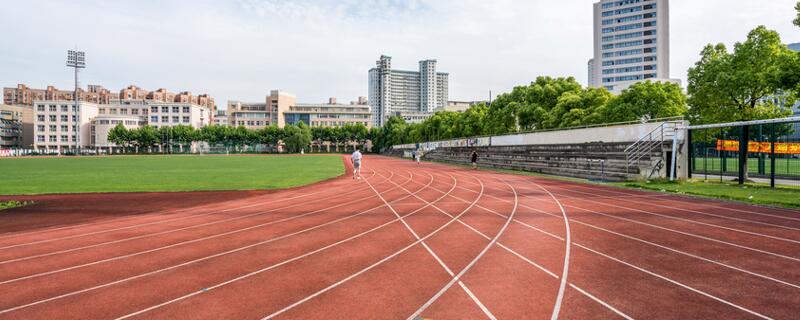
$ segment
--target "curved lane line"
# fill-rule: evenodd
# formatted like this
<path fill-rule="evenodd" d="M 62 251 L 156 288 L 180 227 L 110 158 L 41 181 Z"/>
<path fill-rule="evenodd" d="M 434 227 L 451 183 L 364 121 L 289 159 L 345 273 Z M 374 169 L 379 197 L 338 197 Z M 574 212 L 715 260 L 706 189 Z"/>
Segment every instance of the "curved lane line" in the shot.
<path fill-rule="evenodd" d="M 507 183 L 506 183 L 514 192 L 515 197 L 514 206 L 507 220 L 495 236 L 490 242 L 481 252 L 450 281 L 407 319 L 412 320 L 416 318 L 426 309 L 447 291 L 454 284 L 470 269 L 472 268 L 499 239 L 505 231 L 515 215 L 518 205 L 518 198 L 516 190 L 514 187 Z M 461 216 L 459 215 L 456 219 Z"/>

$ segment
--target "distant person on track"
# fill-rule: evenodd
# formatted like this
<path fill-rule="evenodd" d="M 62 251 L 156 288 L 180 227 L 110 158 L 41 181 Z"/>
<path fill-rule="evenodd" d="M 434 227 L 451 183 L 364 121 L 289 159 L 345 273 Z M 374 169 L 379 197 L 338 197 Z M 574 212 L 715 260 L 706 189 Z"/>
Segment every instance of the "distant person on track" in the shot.
<path fill-rule="evenodd" d="M 471 155 L 471 162 L 473 170 L 477 170 L 477 166 L 478 154 L 474 149 Z"/>
<path fill-rule="evenodd" d="M 420 164 L 421 159 L 421 155 L 422 155 L 420 150 L 415 150 L 414 153 L 414 159 L 418 165 L 419 164 Z"/>
<path fill-rule="evenodd" d="M 353 171 L 353 179 L 361 179 L 361 168 L 362 160 L 363 156 L 359 150 L 360 149 L 359 147 L 355 147 L 355 151 L 352 153 L 351 158 L 351 162 L 353 166 L 354 170 Z"/>

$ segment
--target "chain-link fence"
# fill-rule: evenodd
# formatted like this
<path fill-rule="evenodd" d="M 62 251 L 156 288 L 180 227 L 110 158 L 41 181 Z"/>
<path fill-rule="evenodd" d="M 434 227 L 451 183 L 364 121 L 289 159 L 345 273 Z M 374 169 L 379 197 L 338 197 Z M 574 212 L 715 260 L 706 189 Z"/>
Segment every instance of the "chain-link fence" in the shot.
<path fill-rule="evenodd" d="M 800 118 L 789 118 L 785 119 L 757 121 L 704 126 L 694 126 L 689 129 L 689 155 L 690 177 L 713 180 L 763 183 L 773 185 L 800 185 Z"/>

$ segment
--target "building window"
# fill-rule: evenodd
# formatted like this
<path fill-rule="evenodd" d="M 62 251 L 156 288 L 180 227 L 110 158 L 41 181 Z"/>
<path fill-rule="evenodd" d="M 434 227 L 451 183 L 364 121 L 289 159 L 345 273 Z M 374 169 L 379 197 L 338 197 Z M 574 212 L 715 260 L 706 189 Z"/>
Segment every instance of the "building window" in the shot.
<path fill-rule="evenodd" d="M 50 105 L 49 107 L 49 111 L 52 112 L 56 112 L 57 110 L 57 106 L 55 105 Z"/>
<path fill-rule="evenodd" d="M 76 112 L 80 110 L 79 107 L 80 106 L 73 106 L 72 109 L 73 112 Z"/>
<path fill-rule="evenodd" d="M 43 115 L 37 115 L 37 121 L 44 122 L 45 120 L 45 116 Z"/>
<path fill-rule="evenodd" d="M 131 109 L 131 114 L 133 115 L 137 115 L 139 114 L 139 110 L 137 109 Z"/>
<path fill-rule="evenodd" d="M 190 117 L 188 116 L 183 116 L 183 123 L 189 123 L 190 121 Z"/>
<path fill-rule="evenodd" d="M 128 110 L 126 109 L 120 109 L 120 114 L 125 115 L 127 115 L 128 114 Z"/>
<path fill-rule="evenodd" d="M 37 107 L 37 111 L 42 112 L 46 111 L 45 110 L 45 106 L 43 105 L 38 105 Z"/>
<path fill-rule="evenodd" d="M 72 135 L 72 142 L 77 142 L 77 137 L 76 135 Z"/>
<path fill-rule="evenodd" d="M 152 106 L 150 111 L 153 113 L 157 113 L 158 111 L 158 107 L 156 106 L 153 107 Z"/>
<path fill-rule="evenodd" d="M 61 138 L 61 142 L 69 142 L 69 137 L 65 135 L 62 135 Z"/>
<path fill-rule="evenodd" d="M 44 132 L 45 130 L 45 126 L 43 125 L 37 125 L 37 132 Z"/>
<path fill-rule="evenodd" d="M 56 122 L 57 120 L 57 116 L 55 115 L 50 115 L 49 117 L 49 121 L 52 122 Z"/>
<path fill-rule="evenodd" d="M 169 117 L 167 116 L 162 116 L 162 123 L 168 123 L 169 121 Z"/>
<path fill-rule="evenodd" d="M 190 111 L 190 107 L 183 107 L 183 112 L 185 113 L 189 113 Z"/>
<path fill-rule="evenodd" d="M 62 105 L 61 107 L 61 111 L 64 112 L 68 112 L 68 106 L 66 105 Z"/>
<path fill-rule="evenodd" d="M 115 115 L 117 114 L 117 109 L 115 108 L 111 108 L 110 110 L 110 114 Z"/>
<path fill-rule="evenodd" d="M 169 111 L 169 107 L 162 107 L 161 110 L 162 113 L 168 113 Z"/>
<path fill-rule="evenodd" d="M 57 142 L 57 136 L 53 135 L 50 135 L 49 138 L 49 142 Z"/>
<path fill-rule="evenodd" d="M 172 107 L 172 112 L 175 113 L 179 113 L 180 111 L 180 107 L 179 107 L 175 106 L 177 107 Z"/>
<path fill-rule="evenodd" d="M 72 115 L 72 122 L 77 122 L 77 117 L 76 115 Z"/>
<path fill-rule="evenodd" d="M 178 116 L 173 116 L 172 118 L 172 122 L 175 123 L 179 123 L 180 121 L 180 117 Z"/>
<path fill-rule="evenodd" d="M 69 126 L 65 125 L 61 125 L 61 131 L 64 132 L 68 132 L 69 130 Z"/>
<path fill-rule="evenodd" d="M 54 132 L 57 131 L 57 126 L 55 125 L 49 125 L 49 130 L 50 132 Z"/>
<path fill-rule="evenodd" d="M 77 132 L 77 127 L 76 125 L 72 125 L 72 130 L 73 132 Z"/>
<path fill-rule="evenodd" d="M 154 123 L 157 123 L 158 121 L 158 116 L 151 116 L 151 120 L 150 121 Z"/>
<path fill-rule="evenodd" d="M 45 136 L 43 135 L 38 135 L 37 137 L 37 141 L 40 142 L 45 142 Z"/>

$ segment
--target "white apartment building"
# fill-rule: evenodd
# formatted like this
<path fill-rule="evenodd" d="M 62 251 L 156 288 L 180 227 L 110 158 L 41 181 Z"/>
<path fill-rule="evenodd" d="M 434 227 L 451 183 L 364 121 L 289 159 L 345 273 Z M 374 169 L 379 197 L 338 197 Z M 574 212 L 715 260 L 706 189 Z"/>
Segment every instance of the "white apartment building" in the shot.
<path fill-rule="evenodd" d="M 34 101 L 34 135 L 33 148 L 41 150 L 50 150 L 60 152 L 75 150 L 76 145 L 83 149 L 91 146 L 91 132 L 90 121 L 98 115 L 98 105 L 93 103 L 81 102 L 76 106 L 74 101 L 63 101 Z"/>
<path fill-rule="evenodd" d="M 369 70 L 369 95 L 368 99 L 372 112 L 373 126 L 382 126 L 390 116 L 402 113 L 431 113 L 438 109 L 442 109 L 447 105 L 449 89 L 449 74 L 436 71 L 437 60 L 424 60 L 419 62 L 419 71 L 393 70 L 391 64 L 391 57 L 383 55 L 376 63 L 376 67 Z"/>
<path fill-rule="evenodd" d="M 591 75 L 589 83 L 595 87 L 604 87 L 616 95 L 634 83 L 648 80 L 657 81 L 678 81 L 670 79 L 669 0 L 602 0 L 594 4 L 594 58 L 589 68 Z"/>
<path fill-rule="evenodd" d="M 191 103 L 183 103 L 165 102 L 150 100 L 131 100 L 113 101 L 110 105 L 99 105 L 98 114 L 104 116 L 134 116 L 139 118 L 142 123 L 147 124 L 156 128 L 167 126 L 187 125 L 196 128 L 200 128 L 211 124 L 211 111 L 209 108 Z"/>

